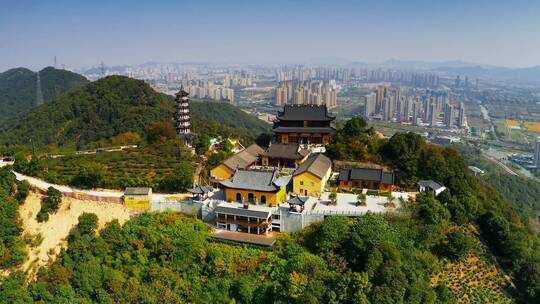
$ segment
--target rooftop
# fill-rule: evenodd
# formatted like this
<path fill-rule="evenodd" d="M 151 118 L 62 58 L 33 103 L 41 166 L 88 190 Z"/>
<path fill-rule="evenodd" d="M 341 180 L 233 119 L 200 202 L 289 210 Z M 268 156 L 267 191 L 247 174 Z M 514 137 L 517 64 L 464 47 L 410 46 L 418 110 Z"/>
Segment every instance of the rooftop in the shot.
<path fill-rule="evenodd" d="M 309 197 L 307 196 L 293 196 L 288 200 L 283 203 L 287 203 L 291 205 L 298 205 L 303 206 L 309 199 Z"/>
<path fill-rule="evenodd" d="M 278 120 L 300 120 L 323 121 L 330 121 L 336 118 L 330 115 L 329 114 L 326 105 L 285 105 L 283 111 L 278 113 Z"/>
<path fill-rule="evenodd" d="M 212 191 L 211 187 L 207 187 L 198 185 L 193 188 L 186 190 L 189 192 L 195 194 L 204 194 L 208 193 Z"/>
<path fill-rule="evenodd" d="M 232 156 L 224 161 L 223 162 L 224 165 L 233 170 L 240 168 L 245 168 L 251 164 L 257 161 L 260 154 L 265 151 L 259 146 L 255 144 L 252 144 L 244 150 Z"/>
<path fill-rule="evenodd" d="M 256 191 L 273 192 L 279 190 L 280 186 L 276 185 L 276 179 L 278 179 L 278 175 L 277 170 L 249 170 L 238 168 L 232 178 L 220 182 L 224 187 L 238 189 L 252 190 Z"/>
<path fill-rule="evenodd" d="M 434 190 L 437 190 L 444 187 L 444 186 L 434 181 L 430 180 L 420 180 L 418 183 L 419 186 L 422 187 L 428 187 Z"/>
<path fill-rule="evenodd" d="M 125 195 L 148 195 L 151 193 L 152 189 L 153 188 L 141 187 L 127 187 L 124 192 Z"/>
<path fill-rule="evenodd" d="M 343 169 L 340 171 L 338 179 L 341 181 L 360 180 L 372 181 L 381 182 L 387 184 L 393 184 L 395 180 L 394 172 L 386 172 L 382 169 L 370 168 L 353 168 L 351 169 Z"/>
<path fill-rule="evenodd" d="M 266 219 L 270 217 L 273 210 L 269 207 L 252 205 L 253 204 L 247 204 L 248 208 L 244 208 L 242 204 L 227 202 L 223 202 L 215 207 L 215 212 L 218 213 L 233 215 L 252 217 Z"/>
<path fill-rule="evenodd" d="M 335 128 L 331 126 L 329 127 L 287 127 L 279 126 L 272 129 L 273 131 L 278 133 L 282 132 L 287 133 L 322 133 L 320 134 L 329 133 L 333 133 L 335 130 Z"/>
<path fill-rule="evenodd" d="M 275 143 L 270 145 L 266 151 L 261 154 L 261 155 L 273 158 L 291 159 L 295 160 L 302 159 L 311 152 L 307 149 L 301 148 L 299 144 L 289 144 Z"/>
<path fill-rule="evenodd" d="M 275 242 L 277 237 L 275 233 L 270 232 L 265 235 L 259 235 L 246 233 L 242 232 L 229 231 L 227 230 L 217 229 L 212 233 L 212 237 L 223 240 L 233 241 L 263 246 L 272 246 Z"/>
<path fill-rule="evenodd" d="M 300 165 L 293 175 L 294 176 L 301 174 L 305 172 L 308 172 L 320 178 L 324 178 L 331 167 L 332 166 L 332 162 L 329 158 L 322 154 L 312 154 L 309 158 Z"/>

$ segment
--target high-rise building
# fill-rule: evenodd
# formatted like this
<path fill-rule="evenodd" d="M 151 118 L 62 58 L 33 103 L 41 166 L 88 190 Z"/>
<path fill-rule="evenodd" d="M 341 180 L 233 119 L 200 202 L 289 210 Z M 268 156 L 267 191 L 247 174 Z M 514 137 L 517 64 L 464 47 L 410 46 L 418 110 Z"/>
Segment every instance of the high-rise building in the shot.
<path fill-rule="evenodd" d="M 455 87 L 460 87 L 461 81 L 460 76 L 458 75 L 455 80 Z"/>
<path fill-rule="evenodd" d="M 189 94 L 181 87 L 180 91 L 176 94 L 175 103 L 175 117 L 174 115 L 175 122 L 175 126 L 178 137 L 183 140 L 186 145 L 191 145 L 192 141 L 193 135 L 191 128 L 190 116 L 189 103 Z"/>
<path fill-rule="evenodd" d="M 375 109 L 377 112 L 382 110 L 383 101 L 386 96 L 386 87 L 382 84 L 377 87 L 376 109 L 375 107 Z"/>
<path fill-rule="evenodd" d="M 433 127 L 434 126 L 436 125 L 436 119 L 438 115 L 437 110 L 436 103 L 433 101 L 431 101 L 429 108 L 429 116 L 428 114 L 429 120 L 429 125 Z"/>
<path fill-rule="evenodd" d="M 364 115 L 366 118 L 370 118 L 375 112 L 376 98 L 376 93 L 373 92 L 364 96 L 365 104 L 364 111 Z"/>
<path fill-rule="evenodd" d="M 412 107 L 412 124 L 414 125 L 418 125 L 418 116 L 417 118 L 418 112 L 418 102 L 414 101 L 413 100 Z"/>
<path fill-rule="evenodd" d="M 275 90 L 275 104 L 279 106 L 289 104 L 304 105 L 302 104 L 325 105 L 329 108 L 337 107 L 337 86 L 331 81 L 326 82 L 309 80 L 309 81 L 286 80 L 279 83 Z"/>
<path fill-rule="evenodd" d="M 537 168 L 540 168 L 540 137 L 537 137 L 535 144 L 533 161 L 533 165 Z"/>
<path fill-rule="evenodd" d="M 453 107 L 451 104 L 447 103 L 445 104 L 444 115 L 444 119 L 446 128 L 450 128 L 452 127 L 453 119 Z"/>
<path fill-rule="evenodd" d="M 458 120 L 458 127 L 460 128 L 464 128 L 465 126 L 465 111 L 463 102 L 461 102 L 459 107 Z"/>

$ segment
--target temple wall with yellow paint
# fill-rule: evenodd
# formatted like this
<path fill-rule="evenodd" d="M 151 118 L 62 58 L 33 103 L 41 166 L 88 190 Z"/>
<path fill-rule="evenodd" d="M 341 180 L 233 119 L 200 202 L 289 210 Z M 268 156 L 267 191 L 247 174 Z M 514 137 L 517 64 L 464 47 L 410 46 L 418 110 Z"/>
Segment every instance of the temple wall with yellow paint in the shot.
<path fill-rule="evenodd" d="M 339 184 L 338 188 L 341 190 L 352 190 L 352 188 L 359 188 L 376 189 L 389 192 L 394 191 L 395 187 L 394 185 L 390 184 L 380 183 L 373 181 L 367 181 L 368 186 L 366 188 L 364 185 L 364 181 L 362 180 L 357 180 L 353 181 L 340 181 Z"/>
<path fill-rule="evenodd" d="M 262 196 L 266 196 L 266 205 L 271 206 L 275 206 L 277 205 L 286 199 L 286 191 L 284 187 L 279 190 L 280 191 L 274 192 L 265 192 L 259 191 L 228 188 L 225 189 L 225 197 L 227 201 L 237 201 L 236 197 L 239 192 L 242 197 L 242 201 L 248 201 L 249 193 L 253 194 L 256 200 L 257 204 L 261 204 L 262 200 Z"/>
<path fill-rule="evenodd" d="M 316 176 L 309 172 L 305 172 L 301 174 L 297 175 L 293 177 L 293 193 L 304 196 L 314 196 L 319 197 L 324 190 L 325 185 L 332 171 L 329 169 L 325 177 L 322 179 Z"/>
<path fill-rule="evenodd" d="M 142 210 L 140 211 L 150 210 L 151 195 L 125 195 L 124 198 L 124 202 L 125 206 L 131 209 L 136 210 Z"/>

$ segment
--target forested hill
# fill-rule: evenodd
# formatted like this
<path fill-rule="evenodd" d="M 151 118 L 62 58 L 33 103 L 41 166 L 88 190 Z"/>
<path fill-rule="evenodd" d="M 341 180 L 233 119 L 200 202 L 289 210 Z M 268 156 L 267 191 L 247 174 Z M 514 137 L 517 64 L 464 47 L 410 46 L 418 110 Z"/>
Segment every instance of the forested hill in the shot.
<path fill-rule="evenodd" d="M 38 145 L 55 145 L 59 146 L 72 145 L 83 146 L 90 143 L 102 140 L 108 140 L 117 135 L 130 131 L 144 135 L 149 124 L 156 121 L 170 121 L 173 116 L 174 106 L 172 97 L 155 92 L 149 85 L 142 81 L 122 76 L 110 76 L 94 82 L 87 84 L 29 112 L 4 122 L 0 126 L 0 144 L 28 144 L 31 140 Z M 193 120 L 195 132 L 212 136 L 217 135 L 234 135 L 253 138 L 268 129 L 268 125 L 231 105 L 225 104 L 205 102 L 192 102 Z"/>
<path fill-rule="evenodd" d="M 28 111 L 35 107 L 37 102 L 37 76 L 39 72 L 40 84 L 44 103 L 48 102 L 57 97 L 89 81 L 81 75 L 68 71 L 48 67 L 42 70 L 37 73 L 25 68 L 16 68 L 0 73 L 0 121 Z"/>
<path fill-rule="evenodd" d="M 251 115 L 228 103 L 203 101 L 191 101 L 190 109 L 194 117 L 203 120 L 207 120 L 216 121 L 228 127 L 244 132 L 253 137 L 265 132 L 269 132 L 271 125 Z"/>

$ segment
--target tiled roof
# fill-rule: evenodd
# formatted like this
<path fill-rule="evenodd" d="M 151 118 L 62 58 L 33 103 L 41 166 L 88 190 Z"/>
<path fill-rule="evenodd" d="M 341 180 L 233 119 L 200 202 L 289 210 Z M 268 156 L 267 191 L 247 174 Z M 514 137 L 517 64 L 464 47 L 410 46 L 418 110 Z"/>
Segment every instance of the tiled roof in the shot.
<path fill-rule="evenodd" d="M 229 188 L 249 190 L 269 192 L 274 192 L 280 189 L 275 183 L 276 178 L 277 180 L 277 171 L 273 170 L 247 170 L 238 168 L 235 172 L 234 176 L 230 179 L 226 180 L 220 182 L 223 186 Z"/>
<path fill-rule="evenodd" d="M 127 195 L 148 195 L 151 191 L 152 190 L 151 188 L 143 187 L 127 187 L 125 190 L 124 194 Z"/>
<path fill-rule="evenodd" d="M 279 126 L 274 128 L 273 127 L 273 132 L 282 133 L 319 133 L 324 134 L 336 132 L 334 127 L 287 127 Z"/>
<path fill-rule="evenodd" d="M 260 154 L 265 151 L 259 146 L 255 144 L 252 144 L 244 150 L 238 153 L 223 161 L 223 164 L 232 170 L 239 168 L 246 168 L 251 164 L 257 161 Z"/>
<path fill-rule="evenodd" d="M 433 190 L 437 190 L 443 187 L 445 187 L 444 186 L 434 181 L 430 180 L 420 180 L 418 183 L 419 186 L 422 187 L 428 187 L 432 189 Z"/>
<path fill-rule="evenodd" d="M 198 185 L 193 188 L 186 190 L 189 192 L 195 194 L 203 194 L 207 193 L 211 191 L 211 189 L 210 187 L 206 187 Z"/>
<path fill-rule="evenodd" d="M 278 120 L 300 120 L 323 121 L 328 121 L 336 119 L 329 114 L 325 105 L 317 106 L 319 105 L 285 105 L 283 111 L 278 113 Z"/>
<path fill-rule="evenodd" d="M 393 172 L 384 172 L 383 169 L 367 168 L 354 168 L 352 169 L 345 169 L 341 170 L 338 179 L 341 181 L 360 180 L 380 182 L 387 184 L 393 184 L 395 181 L 395 176 Z"/>
<path fill-rule="evenodd" d="M 332 163 L 330 159 L 322 154 L 319 153 L 310 155 L 307 160 L 302 163 L 293 174 L 294 177 L 305 172 L 308 172 L 320 178 L 324 178 L 328 171 L 331 167 Z"/>
<path fill-rule="evenodd" d="M 285 203 L 289 203 L 291 205 L 304 205 L 309 199 L 309 197 L 305 196 L 294 196 L 285 202 Z"/>
<path fill-rule="evenodd" d="M 309 154 L 310 151 L 307 149 L 301 148 L 299 144 L 286 144 L 276 143 L 270 145 L 266 151 L 260 154 L 272 158 L 276 158 L 291 159 L 295 160 L 302 159 Z"/>

